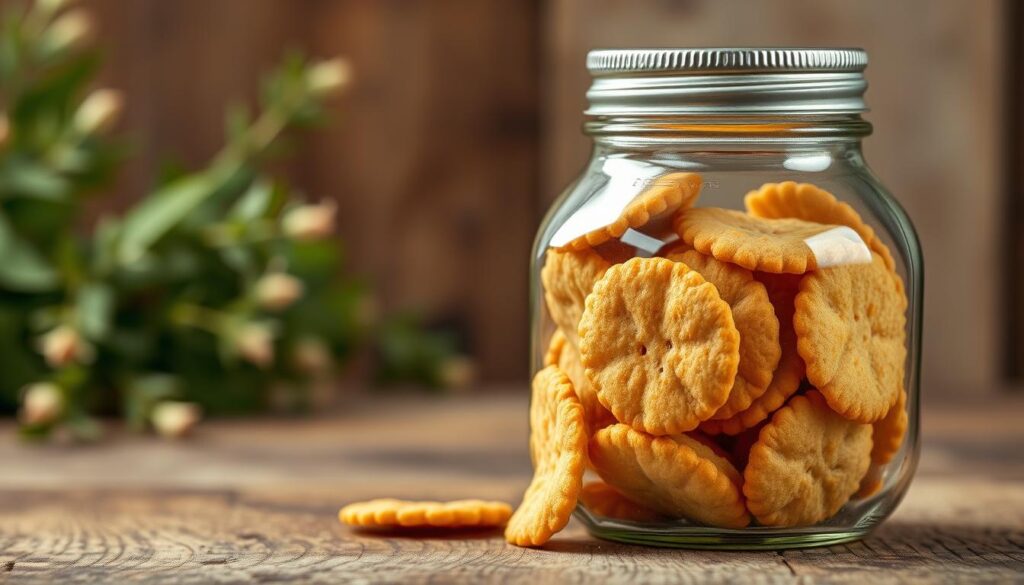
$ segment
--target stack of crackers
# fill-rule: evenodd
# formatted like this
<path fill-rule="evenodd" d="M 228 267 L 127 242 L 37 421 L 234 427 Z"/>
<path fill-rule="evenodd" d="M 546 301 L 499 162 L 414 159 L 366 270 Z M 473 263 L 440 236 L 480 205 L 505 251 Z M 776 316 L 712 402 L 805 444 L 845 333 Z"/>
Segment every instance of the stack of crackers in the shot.
<path fill-rule="evenodd" d="M 900 449 L 908 423 L 904 385 L 907 300 L 890 252 L 854 209 L 815 185 L 789 182 L 765 185 L 745 196 L 746 211 L 696 206 L 702 181 L 695 172 L 665 175 L 628 205 L 616 221 L 547 251 L 541 275 L 547 312 L 556 328 L 548 343 L 544 367 L 533 377 L 530 448 L 536 472 L 519 508 L 509 519 L 505 538 L 517 545 L 539 546 L 564 527 L 579 500 L 596 515 L 641 522 L 682 520 L 722 528 L 808 526 L 827 520 L 852 498 L 865 498 L 880 489 L 883 470 Z M 667 224 L 679 238 L 646 258 L 620 239 L 627 232 Z M 862 253 L 850 262 L 823 253 L 820 245 L 839 229 L 851 234 Z M 582 485 L 588 466 L 603 480 Z"/>

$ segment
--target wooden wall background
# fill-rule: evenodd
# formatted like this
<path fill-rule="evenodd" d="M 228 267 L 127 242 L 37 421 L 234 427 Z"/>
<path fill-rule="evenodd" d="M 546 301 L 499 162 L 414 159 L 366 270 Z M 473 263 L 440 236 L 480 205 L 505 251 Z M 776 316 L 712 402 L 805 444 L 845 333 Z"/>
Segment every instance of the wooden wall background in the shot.
<path fill-rule="evenodd" d="M 126 90 L 131 101 L 125 125 L 143 158 L 117 185 L 117 202 L 136 198 L 168 152 L 194 165 L 214 151 L 221 140 L 221 108 L 228 99 L 251 93 L 258 75 L 289 45 L 317 55 L 345 54 L 353 60 L 358 76 L 351 95 L 337 102 L 342 122 L 305 140 L 291 174 L 311 195 L 337 198 L 341 207 L 341 232 L 353 266 L 373 280 L 386 307 L 419 306 L 434 316 L 464 327 L 487 380 L 513 379 L 525 376 L 527 252 L 537 223 L 552 198 L 573 177 L 587 156 L 588 143 L 579 133 L 587 76 L 582 62 L 587 49 L 599 46 L 743 45 L 855 45 L 871 52 L 869 103 L 876 132 L 866 143 L 867 156 L 880 176 L 903 203 L 919 228 L 927 256 L 925 386 L 930 393 L 986 392 L 1000 385 L 1000 360 L 1007 353 L 1001 333 L 1001 122 L 1005 0 L 866 0 L 791 0 L 769 3 L 702 0 L 664 1 L 564 0 L 515 2 L 458 0 L 361 2 L 356 0 L 86 0 L 97 11 L 109 60 L 105 82 Z"/>

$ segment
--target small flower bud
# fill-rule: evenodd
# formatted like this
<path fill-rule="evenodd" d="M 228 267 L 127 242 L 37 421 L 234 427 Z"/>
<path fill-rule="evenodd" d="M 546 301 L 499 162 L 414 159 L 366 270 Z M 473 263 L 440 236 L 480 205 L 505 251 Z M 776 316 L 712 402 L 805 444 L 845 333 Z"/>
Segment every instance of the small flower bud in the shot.
<path fill-rule="evenodd" d="M 288 211 L 283 219 L 283 229 L 286 236 L 305 241 L 321 239 L 330 236 L 334 230 L 337 205 L 334 200 L 327 200 L 317 204 L 302 205 Z"/>
<path fill-rule="evenodd" d="M 349 60 L 339 57 L 322 61 L 311 66 L 307 72 L 306 77 L 307 86 L 311 94 L 315 96 L 326 96 L 334 94 L 345 88 L 350 83 L 352 76 L 352 68 Z"/>
<path fill-rule="evenodd" d="M 150 415 L 150 420 L 155 430 L 162 436 L 168 438 L 180 438 L 186 436 L 197 424 L 201 418 L 201 410 L 199 406 L 193 403 L 173 401 L 166 401 L 158 404 L 154 407 Z"/>
<path fill-rule="evenodd" d="M 263 308 L 274 311 L 280 311 L 290 306 L 302 296 L 304 291 L 304 283 L 296 277 L 283 273 L 270 273 L 261 277 L 255 286 L 255 294 L 257 301 Z"/>
<path fill-rule="evenodd" d="M 63 412 L 64 404 L 64 399 L 60 388 L 53 383 L 41 382 L 30 385 L 25 388 L 20 419 L 24 423 L 30 425 L 48 424 L 57 420 Z"/>
<path fill-rule="evenodd" d="M 249 323 L 239 328 L 234 339 L 236 349 L 244 359 L 261 368 L 265 368 L 271 365 L 274 360 L 273 333 L 269 326 L 259 323 Z"/>
<path fill-rule="evenodd" d="M 83 135 L 87 135 L 105 132 L 115 123 L 123 107 L 123 98 L 121 93 L 115 90 L 107 89 L 99 89 L 87 96 L 75 114 L 74 123 L 75 128 Z"/>
<path fill-rule="evenodd" d="M 296 342 L 292 358 L 295 368 L 308 375 L 317 375 L 326 372 L 331 366 L 333 361 L 330 350 L 324 342 L 317 338 L 308 337 Z"/>
<path fill-rule="evenodd" d="M 65 325 L 60 325 L 43 335 L 40 340 L 41 352 L 45 360 L 50 367 L 57 368 L 73 363 L 89 363 L 93 360 L 95 352 L 93 347 L 72 327 Z"/>
<path fill-rule="evenodd" d="M 62 9 L 68 2 L 68 0 L 36 0 L 35 4 L 36 8 L 46 14 L 52 14 Z"/>
<path fill-rule="evenodd" d="M 68 12 L 58 17 L 45 32 L 45 39 L 51 51 L 58 52 L 76 48 L 86 43 L 92 35 L 94 28 L 92 18 L 85 9 L 77 9 Z"/>
<path fill-rule="evenodd" d="M 440 364 L 439 377 L 440 382 L 445 388 L 453 390 L 460 391 L 468 389 L 476 379 L 476 366 L 473 360 L 466 356 L 459 355 L 448 358 Z"/>

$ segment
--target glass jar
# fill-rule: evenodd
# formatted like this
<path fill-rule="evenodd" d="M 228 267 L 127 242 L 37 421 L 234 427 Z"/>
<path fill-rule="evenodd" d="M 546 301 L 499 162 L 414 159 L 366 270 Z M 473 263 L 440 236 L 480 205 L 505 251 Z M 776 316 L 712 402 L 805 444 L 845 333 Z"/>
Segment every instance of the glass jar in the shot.
<path fill-rule="evenodd" d="M 590 460 L 576 514 L 594 536 L 623 542 L 702 548 L 786 548 L 835 544 L 861 538 L 892 512 L 907 490 L 918 459 L 918 380 L 921 336 L 922 254 L 910 219 L 867 167 L 860 145 L 872 126 L 863 119 L 866 53 L 858 49 L 648 49 L 592 51 L 586 63 L 593 78 L 584 128 L 594 143 L 592 156 L 582 173 L 555 202 L 540 227 L 531 258 L 532 372 L 554 365 L 571 381 L 586 415 Z"/>

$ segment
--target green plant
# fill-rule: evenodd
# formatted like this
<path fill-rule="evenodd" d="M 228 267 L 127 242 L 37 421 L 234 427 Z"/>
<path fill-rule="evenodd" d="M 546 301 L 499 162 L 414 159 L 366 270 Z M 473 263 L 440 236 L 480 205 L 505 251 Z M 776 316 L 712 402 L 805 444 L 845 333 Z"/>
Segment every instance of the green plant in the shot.
<path fill-rule="evenodd" d="M 40 0 L 27 7 L 9 7 L 0 27 L 0 345 L 0 408 L 20 408 L 26 436 L 44 436 L 61 425 L 80 438 L 94 438 L 99 430 L 94 414 L 121 414 L 132 429 L 155 425 L 165 434 L 178 435 L 198 419 L 196 405 L 211 413 L 246 413 L 266 408 L 270 389 L 291 392 L 299 405 L 310 384 L 365 343 L 391 347 L 392 328 L 372 326 L 373 300 L 365 283 L 345 275 L 339 246 L 333 238 L 335 206 L 332 202 L 302 203 L 287 183 L 269 174 L 266 162 L 277 154 L 287 131 L 309 127 L 323 119 L 322 101 L 346 86 L 349 66 L 339 59 L 311 63 L 291 56 L 268 77 L 255 110 L 235 106 L 229 113 L 224 147 L 203 169 L 164 176 L 149 194 L 121 215 L 104 216 L 93 226 L 80 226 L 82 201 L 96 193 L 127 156 L 105 138 L 123 105 L 121 95 L 107 88 L 85 93 L 100 59 L 84 46 L 92 24 L 83 9 L 64 10 L 63 0 Z M 381 370 L 403 379 L 432 384 L 455 352 L 446 339 L 418 330 L 418 366 L 411 371 L 382 352 Z"/>

